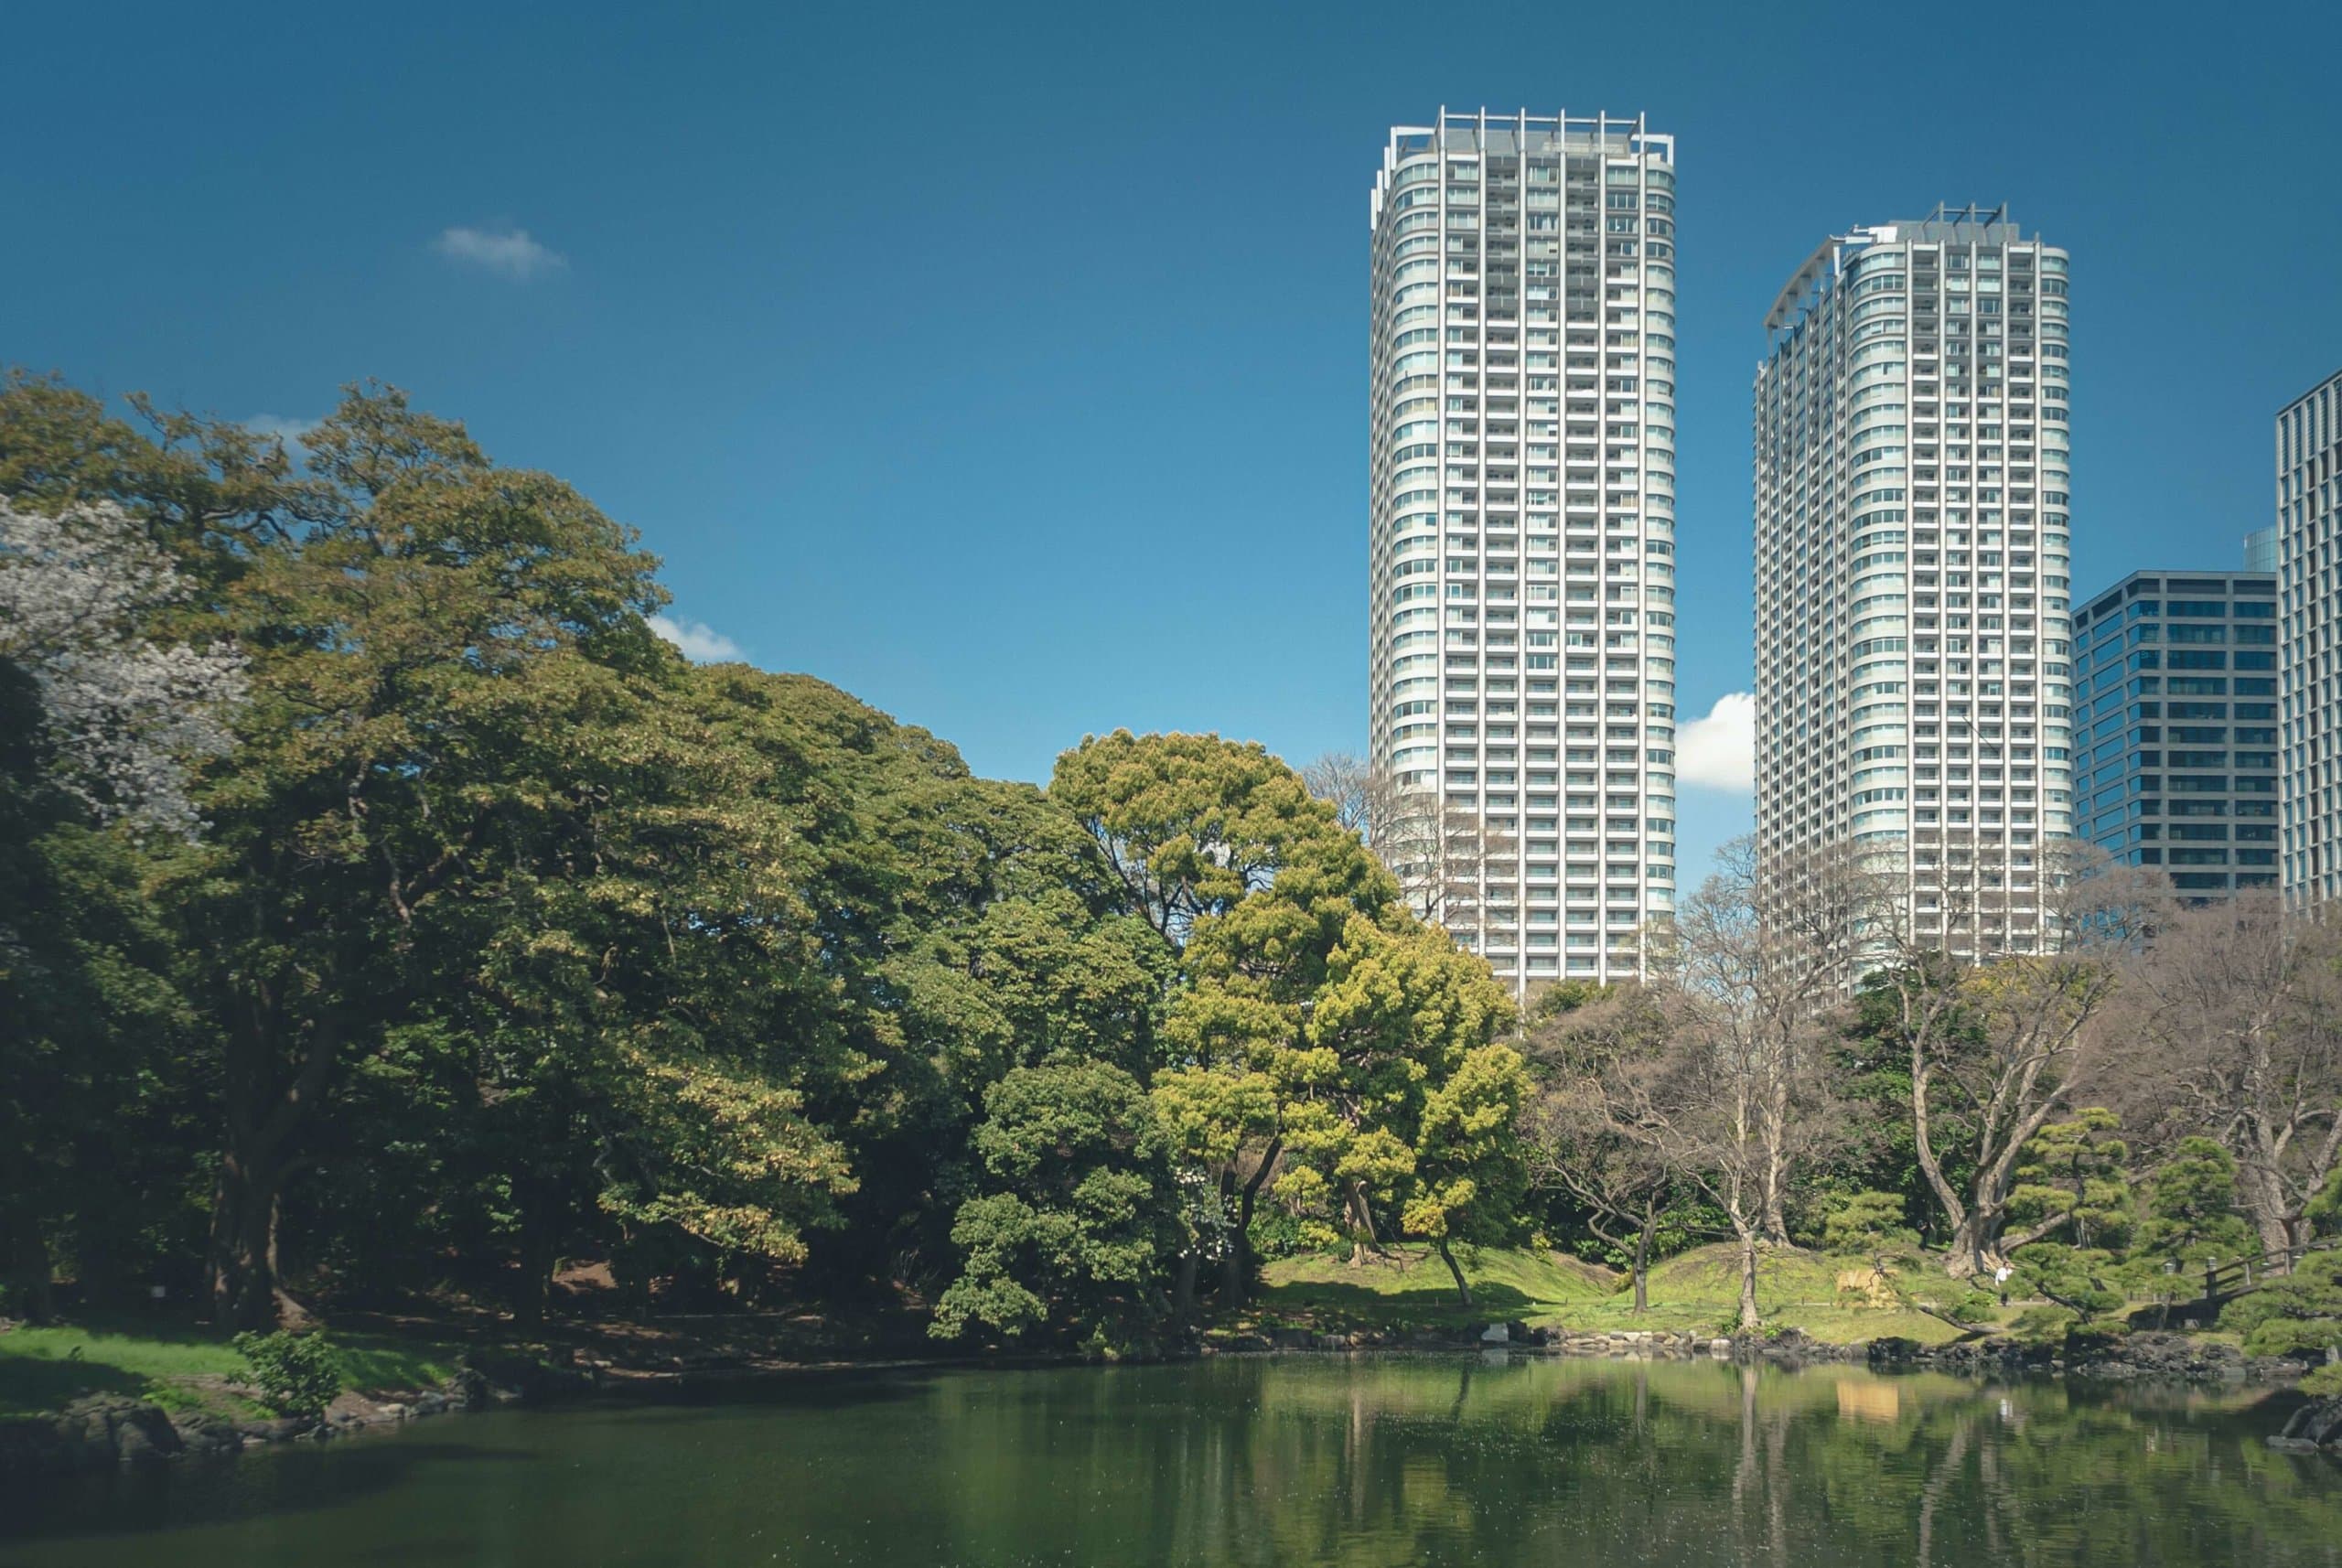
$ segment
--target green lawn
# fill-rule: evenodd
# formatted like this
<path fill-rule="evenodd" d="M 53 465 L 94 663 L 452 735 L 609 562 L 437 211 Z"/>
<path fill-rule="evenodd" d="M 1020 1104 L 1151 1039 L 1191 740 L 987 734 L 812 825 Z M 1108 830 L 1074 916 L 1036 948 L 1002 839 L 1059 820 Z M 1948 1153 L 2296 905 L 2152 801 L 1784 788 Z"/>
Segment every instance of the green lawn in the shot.
<path fill-rule="evenodd" d="M 1344 1255 L 1318 1253 L 1269 1263 L 1259 1307 L 1261 1322 L 1305 1322 L 1328 1330 L 1445 1326 L 1516 1317 L 1537 1326 L 1584 1331 L 1652 1329 L 1727 1332 L 1736 1314 L 1739 1281 L 1736 1249 L 1721 1244 L 1692 1250 L 1656 1265 L 1649 1275 L 1648 1312 L 1635 1314 L 1625 1276 L 1556 1253 L 1488 1249 L 1458 1254 L 1476 1295 L 1471 1310 L 1460 1306 L 1445 1267 L 1426 1248 L 1404 1247 L 1354 1269 Z M 1758 1304 L 1767 1326 L 1794 1326 L 1821 1340 L 1850 1342 L 1895 1336 L 1932 1343 L 1952 1338 L 1956 1330 L 1922 1312 L 1869 1306 L 1859 1294 L 1839 1292 L 1837 1275 L 1861 1262 L 1789 1249 L 1768 1254 L 1760 1264 Z M 1961 1294 L 1947 1281 L 1921 1264 L 1896 1276 L 1907 1291 L 1939 1305 Z"/>
<path fill-rule="evenodd" d="M 1609 1272 L 1555 1253 L 1497 1249 L 1459 1250 L 1458 1260 L 1473 1287 L 1475 1305 L 1468 1310 L 1459 1305 L 1448 1269 L 1427 1247 L 1397 1246 L 1353 1269 L 1345 1254 L 1310 1254 L 1273 1261 L 1265 1269 L 1265 1286 L 1258 1305 L 1262 1321 L 1305 1320 L 1327 1328 L 1445 1326 L 1509 1318 L 1530 1318 L 1602 1301 L 1616 1288 Z"/>
<path fill-rule="evenodd" d="M 242 1415 L 257 1409 L 220 1384 L 240 1381 L 248 1369 L 242 1358 L 224 1338 L 202 1329 L 139 1325 L 134 1332 L 88 1326 L 19 1327 L 0 1336 L 0 1418 L 51 1411 L 83 1395 L 107 1393 L 145 1398 L 176 1409 L 211 1404 Z M 411 1391 L 438 1385 L 457 1370 L 459 1352 L 448 1345 L 376 1335 L 336 1336 L 333 1340 L 345 1388 L 361 1391 Z"/>

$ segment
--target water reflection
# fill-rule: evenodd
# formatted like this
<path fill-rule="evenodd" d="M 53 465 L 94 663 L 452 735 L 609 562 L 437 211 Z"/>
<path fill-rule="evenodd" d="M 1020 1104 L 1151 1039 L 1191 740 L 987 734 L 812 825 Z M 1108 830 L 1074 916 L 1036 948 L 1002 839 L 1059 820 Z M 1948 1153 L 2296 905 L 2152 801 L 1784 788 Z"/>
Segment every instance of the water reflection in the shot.
<path fill-rule="evenodd" d="M 181 1470 L 0 1503 L 0 1563 L 74 1564 L 165 1557 L 182 1566 L 367 1562 L 573 1565 L 579 1563 L 1574 1563 L 1607 1557 L 1639 1564 L 2027 1563 L 2342 1563 L 2342 1466 L 2269 1451 L 2249 1394 L 2091 1391 L 2047 1384 L 1985 1386 L 1926 1373 L 1885 1380 L 1861 1370 L 1519 1359 L 1493 1357 L 1228 1359 L 1180 1367 L 865 1377 L 696 1406 L 489 1415 L 305 1455 L 263 1455 L 220 1474 Z"/>

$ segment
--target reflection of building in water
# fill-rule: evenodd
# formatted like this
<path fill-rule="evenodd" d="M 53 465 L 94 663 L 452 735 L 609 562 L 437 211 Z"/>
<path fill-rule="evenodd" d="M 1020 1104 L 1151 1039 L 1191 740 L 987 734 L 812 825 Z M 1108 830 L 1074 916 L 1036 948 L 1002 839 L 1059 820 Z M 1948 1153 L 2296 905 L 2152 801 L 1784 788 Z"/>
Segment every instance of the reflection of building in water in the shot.
<path fill-rule="evenodd" d="M 1838 1412 L 1842 1420 L 1890 1423 L 1896 1422 L 1900 1415 L 1900 1396 L 1898 1387 L 1891 1382 L 1868 1379 L 1840 1380 L 1835 1389 Z"/>

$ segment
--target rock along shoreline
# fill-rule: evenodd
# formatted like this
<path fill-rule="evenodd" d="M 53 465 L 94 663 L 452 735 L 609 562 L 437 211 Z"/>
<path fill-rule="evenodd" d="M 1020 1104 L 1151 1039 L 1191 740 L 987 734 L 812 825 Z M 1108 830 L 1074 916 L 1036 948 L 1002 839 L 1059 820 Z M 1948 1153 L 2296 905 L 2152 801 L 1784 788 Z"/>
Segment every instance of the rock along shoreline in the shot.
<path fill-rule="evenodd" d="M 341 1394 L 320 1419 L 235 1420 L 209 1412 L 173 1412 L 155 1403 L 120 1396 L 84 1397 L 57 1413 L 0 1421 L 0 1482 L 192 1458 L 215 1460 L 275 1443 L 329 1441 L 438 1416 L 604 1396 L 636 1397 L 856 1371 L 1082 1364 L 1083 1359 L 1061 1357 L 850 1359 L 773 1364 L 723 1357 L 681 1359 L 667 1368 L 622 1367 L 607 1361 L 480 1356 L 436 1389 L 392 1395 Z M 1932 1346 L 1894 1337 L 1842 1344 L 1817 1340 L 1793 1329 L 1776 1334 L 1726 1336 L 1671 1330 L 1588 1332 L 1538 1328 L 1516 1322 L 1473 1330 L 1321 1332 L 1290 1327 L 1209 1338 L 1193 1353 L 1203 1356 L 1472 1350 L 1628 1360 L 1718 1360 L 1783 1367 L 1860 1363 L 1883 1371 L 1932 1369 L 1972 1377 L 2009 1376 L 2287 1386 L 2312 1369 L 2297 1359 L 2247 1357 L 2233 1347 L 2150 1332 L 2058 1349 L 1997 1337 Z M 2287 1450 L 2342 1452 L 2342 1398 L 2304 1402 L 2270 1444 Z"/>

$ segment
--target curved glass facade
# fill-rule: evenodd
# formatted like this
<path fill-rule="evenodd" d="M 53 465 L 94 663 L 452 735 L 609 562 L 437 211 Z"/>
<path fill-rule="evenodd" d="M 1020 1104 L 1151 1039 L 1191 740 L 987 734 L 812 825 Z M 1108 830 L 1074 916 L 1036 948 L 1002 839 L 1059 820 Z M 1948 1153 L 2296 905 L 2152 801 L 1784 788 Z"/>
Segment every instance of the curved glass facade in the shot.
<path fill-rule="evenodd" d="M 1830 239 L 1784 288 L 1767 322 L 1770 343 L 1754 387 L 1758 854 L 1766 864 L 1851 843 L 1904 877 L 1909 918 L 1950 950 L 2021 950 L 2039 940 L 2041 847 L 2074 836 L 2067 254 L 2021 234 L 2004 211 L 1966 209 Z"/>

